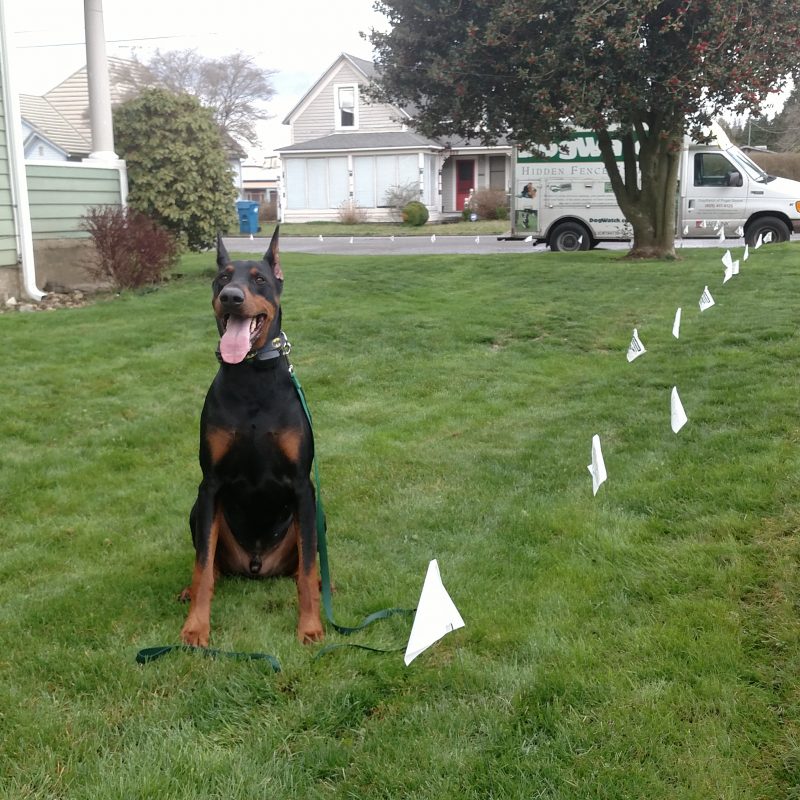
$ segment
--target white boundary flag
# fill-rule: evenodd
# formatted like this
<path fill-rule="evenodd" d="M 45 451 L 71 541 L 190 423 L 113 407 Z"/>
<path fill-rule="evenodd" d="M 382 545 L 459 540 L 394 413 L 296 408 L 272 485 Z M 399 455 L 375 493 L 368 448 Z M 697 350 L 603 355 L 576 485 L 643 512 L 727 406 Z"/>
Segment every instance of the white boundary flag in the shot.
<path fill-rule="evenodd" d="M 672 335 L 677 339 L 679 338 L 680 334 L 681 312 L 682 310 L 680 306 L 676 311 L 675 317 L 673 322 Z"/>
<path fill-rule="evenodd" d="M 633 335 L 626 356 L 629 363 L 631 362 L 647 351 L 639 338 L 637 329 L 633 328 Z"/>
<path fill-rule="evenodd" d="M 595 434 L 592 439 L 591 455 L 592 463 L 587 467 L 592 477 L 593 495 L 596 495 L 599 488 L 607 479 L 607 474 L 602 453 L 599 435 Z"/>
<path fill-rule="evenodd" d="M 708 286 L 705 286 L 699 302 L 699 306 L 701 312 L 715 305 L 715 302 L 708 289 Z"/>
<path fill-rule="evenodd" d="M 677 434 L 686 423 L 688 419 L 686 415 L 676 387 L 673 387 L 671 394 L 671 425 L 673 432 Z"/>
<path fill-rule="evenodd" d="M 406 666 L 425 650 L 448 633 L 466 625 L 442 582 L 437 560 L 430 561 L 418 604 L 404 659 Z"/>

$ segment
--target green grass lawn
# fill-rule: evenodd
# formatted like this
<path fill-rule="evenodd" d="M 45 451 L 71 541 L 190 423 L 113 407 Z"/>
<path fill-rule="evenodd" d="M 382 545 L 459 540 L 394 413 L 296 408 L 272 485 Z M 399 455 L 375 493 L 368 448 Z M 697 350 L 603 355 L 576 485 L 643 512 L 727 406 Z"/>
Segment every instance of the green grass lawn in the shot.
<path fill-rule="evenodd" d="M 212 612 L 212 645 L 225 650 L 270 652 L 283 664 L 279 675 L 256 663 L 176 653 L 143 667 L 133 662 L 141 647 L 176 642 L 186 609 L 174 600 L 190 577 L 193 555 L 186 521 L 200 477 L 196 458 L 199 411 L 214 370 L 215 327 L 210 312 L 211 255 L 185 258 L 182 277 L 157 291 L 110 298 L 80 310 L 0 316 L 3 373 L 0 485 L 4 545 L 0 553 L 0 798 L 354 798 L 745 799 L 800 798 L 799 613 L 800 406 L 798 402 L 800 255 L 796 244 L 761 248 L 724 287 L 720 250 L 685 251 L 676 263 L 625 263 L 617 253 L 347 258 L 285 254 L 284 326 L 313 412 L 326 506 L 337 620 L 349 625 L 378 608 L 415 605 L 429 559 L 438 558 L 443 580 L 467 624 L 405 667 L 401 657 L 342 648 L 314 662 L 316 648 L 295 643 L 296 601 L 292 581 L 223 580 Z M 393 618 L 353 637 L 358 643 L 389 647 L 405 644 L 411 621 Z M 609 480 L 593 498 L 587 466 L 593 433 L 601 436 Z M 676 384 L 690 421 L 677 436 L 670 430 L 669 395 Z M 624 357 L 634 326 L 649 352 L 629 365 Z M 717 304 L 701 315 L 696 303 L 707 283 Z M 683 307 L 681 339 L 670 335 L 676 307 Z"/>
<path fill-rule="evenodd" d="M 429 236 L 435 232 L 437 236 L 448 235 L 500 235 L 510 231 L 510 220 L 505 220 L 492 220 L 462 221 L 443 223 L 429 223 L 423 226 L 413 226 L 396 223 L 376 223 L 372 222 L 352 224 L 326 221 L 320 221 L 304 223 L 281 223 L 281 236 L 315 237 L 319 235 L 330 236 Z M 261 232 L 256 236 L 269 239 L 277 222 L 261 222 Z M 230 235 L 237 236 L 237 232 L 231 230 Z"/>

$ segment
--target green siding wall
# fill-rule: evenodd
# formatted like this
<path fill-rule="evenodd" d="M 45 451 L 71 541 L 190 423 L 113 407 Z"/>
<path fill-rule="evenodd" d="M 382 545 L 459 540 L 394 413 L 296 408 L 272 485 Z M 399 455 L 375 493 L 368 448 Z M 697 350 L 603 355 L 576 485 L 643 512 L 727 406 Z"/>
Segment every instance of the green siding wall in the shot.
<path fill-rule="evenodd" d="M 73 238 L 87 236 L 80 228 L 80 220 L 89 208 L 95 206 L 120 205 L 121 199 L 119 171 L 111 168 L 62 165 L 35 165 L 28 162 L 26 169 L 32 229 L 34 240 Z"/>
<path fill-rule="evenodd" d="M 3 100 L 2 91 L 0 91 L 0 267 L 16 266 L 18 261 L 17 245 L 12 207 L 12 200 L 10 186 L 9 158 L 6 137 L 5 110 Z M 0 74 L 0 81 L 4 81 L 4 76 Z"/>

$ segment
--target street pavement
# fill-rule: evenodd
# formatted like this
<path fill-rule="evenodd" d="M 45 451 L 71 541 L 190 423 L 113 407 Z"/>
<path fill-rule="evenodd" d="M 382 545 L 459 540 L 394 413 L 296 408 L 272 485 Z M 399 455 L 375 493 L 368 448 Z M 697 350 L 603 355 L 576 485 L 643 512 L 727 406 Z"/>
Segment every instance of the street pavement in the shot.
<path fill-rule="evenodd" d="M 281 236 L 280 249 L 284 252 L 298 252 L 318 254 L 377 255 L 396 255 L 445 254 L 536 253 L 547 252 L 548 248 L 543 244 L 535 245 L 519 240 L 498 240 L 497 235 L 466 236 L 436 235 L 434 242 L 431 235 L 424 236 L 370 237 L 325 236 L 321 239 L 317 237 Z M 225 246 L 231 252 L 264 254 L 270 241 L 268 235 L 256 237 L 252 240 L 248 237 L 229 237 L 224 239 Z M 715 237 L 710 239 L 676 240 L 676 248 L 717 247 L 744 247 L 744 239 L 728 239 L 723 242 Z M 629 244 L 624 242 L 603 242 L 596 249 L 605 250 L 629 250 Z M 800 235 L 792 235 L 792 241 L 800 241 Z"/>

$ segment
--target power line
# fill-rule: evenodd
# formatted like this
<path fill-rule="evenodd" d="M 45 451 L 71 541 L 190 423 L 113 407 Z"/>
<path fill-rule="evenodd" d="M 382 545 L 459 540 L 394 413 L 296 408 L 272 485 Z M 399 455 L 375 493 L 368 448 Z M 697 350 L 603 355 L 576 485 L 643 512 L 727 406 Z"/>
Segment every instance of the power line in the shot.
<path fill-rule="evenodd" d="M 117 44 L 141 42 L 145 41 L 162 40 L 185 38 L 181 35 L 167 35 L 163 36 L 142 37 L 129 39 L 115 39 L 105 40 L 110 44 Z M 18 49 L 32 49 L 58 47 L 85 46 L 85 41 L 69 42 L 49 44 L 18 45 Z M 217 34 L 210 33 L 206 35 L 212 36 Z"/>

